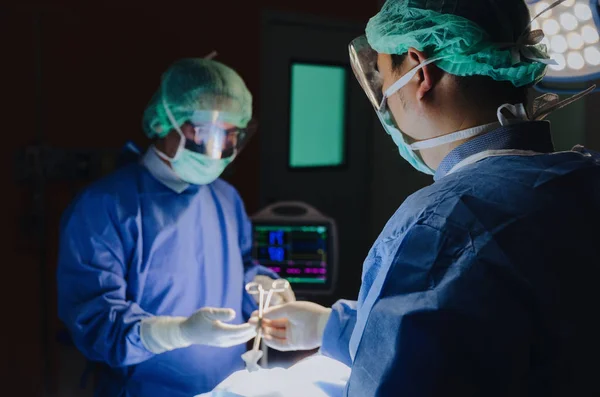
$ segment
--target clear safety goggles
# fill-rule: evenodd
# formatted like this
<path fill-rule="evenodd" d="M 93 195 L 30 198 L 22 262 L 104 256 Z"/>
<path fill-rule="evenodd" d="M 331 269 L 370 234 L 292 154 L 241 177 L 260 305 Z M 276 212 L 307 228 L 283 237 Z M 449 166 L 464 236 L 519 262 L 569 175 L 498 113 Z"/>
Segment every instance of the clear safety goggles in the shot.
<path fill-rule="evenodd" d="M 226 121 L 232 119 L 231 115 L 225 112 L 215 111 L 196 111 L 191 116 L 184 124 L 191 125 L 193 129 L 193 133 L 189 135 L 189 129 L 182 130 L 163 98 L 163 106 L 170 121 L 173 128 L 177 131 L 180 136 L 180 140 L 178 149 L 174 156 L 167 160 L 174 160 L 178 158 L 184 148 L 206 156 L 213 159 L 223 159 L 237 155 L 256 131 L 257 124 L 255 120 L 251 120 L 245 128 L 237 127 Z"/>
<path fill-rule="evenodd" d="M 377 63 L 378 53 L 368 44 L 366 36 L 362 35 L 352 41 L 349 45 L 349 54 L 351 66 L 355 76 L 371 103 L 377 111 L 380 111 L 384 100 L 382 89 L 383 85 L 383 79 L 378 70 Z"/>
<path fill-rule="evenodd" d="M 185 142 L 184 145 L 185 149 L 201 154 L 214 159 L 219 159 L 231 157 L 237 155 L 243 148 L 250 138 L 254 135 L 257 125 L 256 121 L 251 121 L 246 128 L 240 128 L 217 120 L 210 122 L 198 122 L 193 120 L 187 121 L 193 128 L 193 137 L 188 134 L 184 133 Z"/>
<path fill-rule="evenodd" d="M 369 45 L 366 36 L 362 35 L 352 41 L 349 45 L 349 53 L 352 70 L 371 103 L 378 112 L 385 113 L 387 106 L 387 99 L 407 84 L 423 67 L 441 59 L 440 57 L 435 58 L 431 58 L 409 71 L 385 90 L 383 92 L 383 78 L 380 73 L 377 66 L 378 53 Z"/>

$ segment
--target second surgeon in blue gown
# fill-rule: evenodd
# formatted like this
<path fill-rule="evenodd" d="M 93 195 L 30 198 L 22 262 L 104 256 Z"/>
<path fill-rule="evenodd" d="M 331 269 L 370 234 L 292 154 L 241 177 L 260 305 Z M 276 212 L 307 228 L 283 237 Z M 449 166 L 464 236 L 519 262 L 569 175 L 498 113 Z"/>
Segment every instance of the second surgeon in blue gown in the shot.
<path fill-rule="evenodd" d="M 232 372 L 243 367 L 241 356 L 246 350 L 245 343 L 255 335 L 255 328 L 245 322 L 257 303 L 244 290 L 245 283 L 252 281 L 267 282 L 278 276 L 251 261 L 251 226 L 242 201 L 234 188 L 218 177 L 241 150 L 251 131 L 252 98 L 240 76 L 223 64 L 208 59 L 186 59 L 176 62 L 165 74 L 160 88 L 148 106 L 144 118 L 145 132 L 155 142 L 138 162 L 126 166 L 92 185 L 79 195 L 62 217 L 57 277 L 59 316 L 69 329 L 75 344 L 89 360 L 103 364 L 105 368 L 96 389 L 96 397 L 190 397 L 210 390 Z M 273 298 L 281 303 L 294 299 L 292 291 Z"/>
<path fill-rule="evenodd" d="M 600 247 L 596 225 L 600 224 L 600 156 L 578 146 L 571 151 L 555 152 L 548 122 L 541 119 L 560 105 L 552 95 L 537 100 L 533 109 L 526 110 L 527 87 L 541 79 L 546 71 L 545 49 L 531 40 L 528 8 L 522 0 L 489 0 L 453 1 L 388 0 L 379 14 L 369 20 L 367 35 L 354 41 L 350 48 L 354 70 L 383 124 L 404 157 L 415 169 L 433 175 L 436 182 L 410 196 L 391 218 L 365 259 L 358 302 L 339 301 L 330 310 L 308 302 L 294 302 L 268 310 L 263 321 L 268 344 L 283 351 L 322 345 L 321 352 L 348 364 L 352 371 L 345 393 L 349 396 L 600 396 L 597 379 L 600 329 L 597 320 L 597 284 L 600 279 Z M 514 43 L 512 50 L 502 44 Z"/>

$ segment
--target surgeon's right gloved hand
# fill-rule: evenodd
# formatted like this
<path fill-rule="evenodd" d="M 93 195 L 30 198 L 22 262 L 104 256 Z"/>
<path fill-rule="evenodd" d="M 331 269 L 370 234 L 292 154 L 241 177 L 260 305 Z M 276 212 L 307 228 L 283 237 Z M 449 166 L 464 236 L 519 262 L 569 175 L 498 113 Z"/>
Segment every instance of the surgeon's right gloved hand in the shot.
<path fill-rule="evenodd" d="M 331 313 L 331 309 L 311 302 L 303 301 L 295 301 L 267 309 L 263 315 L 262 327 L 264 334 L 265 343 L 271 348 L 282 351 L 303 350 L 311 350 L 320 347 L 322 342 L 324 329 L 329 319 Z M 253 325 L 258 323 L 258 312 L 254 312 L 250 321 Z"/>
<path fill-rule="evenodd" d="M 155 316 L 142 321 L 140 333 L 143 344 L 150 351 L 156 354 L 175 349 L 186 347 L 195 344 L 223 347 L 229 347 L 245 343 L 256 335 L 256 326 L 247 323 L 239 325 L 227 324 L 223 322 L 234 320 L 236 314 L 233 309 L 204 307 L 188 318 L 183 317 Z"/>

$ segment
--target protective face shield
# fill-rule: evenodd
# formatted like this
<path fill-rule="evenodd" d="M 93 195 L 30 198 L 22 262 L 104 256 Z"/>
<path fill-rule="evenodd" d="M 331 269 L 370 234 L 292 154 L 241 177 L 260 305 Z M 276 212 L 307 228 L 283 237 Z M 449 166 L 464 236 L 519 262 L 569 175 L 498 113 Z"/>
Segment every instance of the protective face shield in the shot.
<path fill-rule="evenodd" d="M 230 157 L 235 157 L 241 150 L 256 130 L 256 124 L 252 122 L 245 128 L 241 128 L 224 123 L 220 121 L 220 112 L 215 111 L 213 112 L 195 112 L 189 122 L 193 126 L 194 132 L 194 139 L 185 139 L 184 144 L 185 149 L 198 153 L 213 159 L 222 159 Z"/>
<path fill-rule="evenodd" d="M 183 180 L 189 183 L 200 185 L 211 183 L 221 175 L 224 170 L 233 160 L 242 149 L 256 130 L 256 124 L 252 122 L 245 129 L 229 125 L 222 121 L 223 112 L 215 111 L 198 111 L 193 113 L 188 122 L 193 128 L 193 138 L 189 139 L 184 133 L 172 114 L 167 104 L 163 102 L 165 111 L 173 127 L 180 137 L 179 145 L 175 154 L 172 158 L 156 149 L 159 156 L 170 162 L 175 173 Z"/>
<path fill-rule="evenodd" d="M 362 35 L 352 41 L 349 46 L 349 54 L 351 66 L 356 78 L 376 111 L 380 111 L 381 106 L 383 99 L 383 79 L 378 70 L 377 65 L 378 54 L 368 43 L 366 36 Z"/>
<path fill-rule="evenodd" d="M 387 105 L 387 99 L 406 85 L 416 74 L 421 68 L 441 58 L 432 58 L 422 63 L 403 76 L 383 92 L 383 79 L 377 68 L 377 59 L 378 53 L 368 44 L 366 36 L 361 36 L 351 42 L 349 46 L 349 52 L 352 69 L 357 79 L 375 110 L 384 128 L 398 147 L 401 156 L 416 169 L 427 174 L 433 175 L 435 171 L 428 167 L 412 145 L 408 143 L 403 133 L 398 129 L 397 124 Z"/>

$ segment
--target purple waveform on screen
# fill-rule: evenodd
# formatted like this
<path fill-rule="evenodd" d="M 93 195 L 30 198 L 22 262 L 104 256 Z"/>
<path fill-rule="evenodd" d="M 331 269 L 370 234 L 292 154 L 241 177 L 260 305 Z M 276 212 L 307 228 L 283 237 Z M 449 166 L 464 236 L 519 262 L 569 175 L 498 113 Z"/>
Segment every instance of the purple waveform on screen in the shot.
<path fill-rule="evenodd" d="M 305 273 L 310 274 L 326 274 L 326 272 L 327 272 L 325 268 L 305 268 L 304 271 Z"/>
<path fill-rule="evenodd" d="M 288 274 L 301 274 L 301 270 L 299 269 L 294 268 L 290 268 L 286 269 L 286 271 Z"/>

